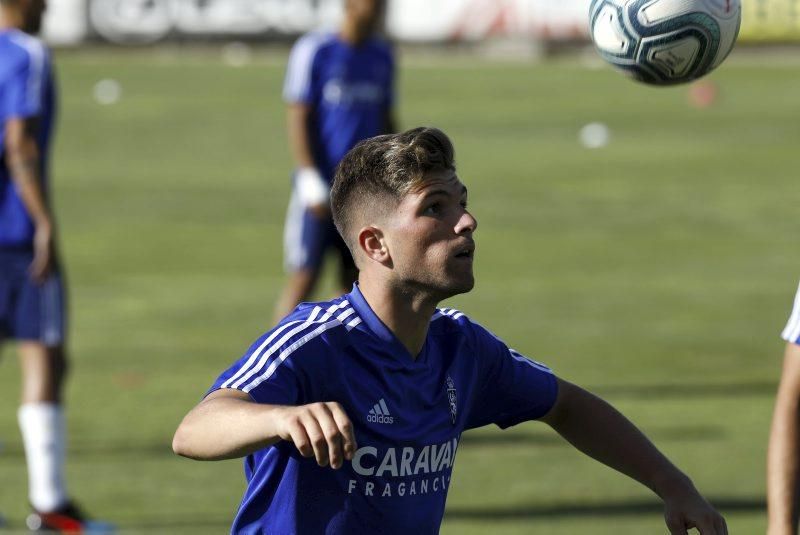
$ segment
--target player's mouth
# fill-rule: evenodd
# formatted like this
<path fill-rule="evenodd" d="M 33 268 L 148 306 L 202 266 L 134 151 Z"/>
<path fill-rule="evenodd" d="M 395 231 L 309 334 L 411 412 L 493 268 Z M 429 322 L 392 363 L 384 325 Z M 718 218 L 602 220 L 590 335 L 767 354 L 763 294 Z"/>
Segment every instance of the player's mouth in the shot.
<path fill-rule="evenodd" d="M 473 261 L 475 252 L 475 246 L 473 242 L 469 244 L 456 250 L 455 257 L 461 259 Z"/>

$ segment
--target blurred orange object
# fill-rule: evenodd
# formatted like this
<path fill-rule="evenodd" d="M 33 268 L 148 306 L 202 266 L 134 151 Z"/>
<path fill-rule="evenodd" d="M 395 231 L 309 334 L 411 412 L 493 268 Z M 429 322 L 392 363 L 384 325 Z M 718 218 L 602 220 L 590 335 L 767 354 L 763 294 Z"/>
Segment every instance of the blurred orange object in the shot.
<path fill-rule="evenodd" d="M 702 109 L 707 108 L 715 104 L 718 99 L 719 93 L 718 86 L 713 82 L 708 80 L 704 80 L 694 83 L 689 87 L 688 96 L 689 104 L 693 107 Z"/>

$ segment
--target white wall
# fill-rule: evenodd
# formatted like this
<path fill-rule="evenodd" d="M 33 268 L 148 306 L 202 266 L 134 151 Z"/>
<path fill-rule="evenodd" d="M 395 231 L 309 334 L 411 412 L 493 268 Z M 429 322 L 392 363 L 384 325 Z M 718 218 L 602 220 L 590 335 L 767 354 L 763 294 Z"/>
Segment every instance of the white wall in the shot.
<path fill-rule="evenodd" d="M 84 40 L 88 32 L 88 27 L 86 17 L 86 0 L 49 0 L 44 22 L 43 34 L 50 43 L 61 45 L 77 44 Z"/>
<path fill-rule="evenodd" d="M 588 12 L 589 0 L 395 0 L 389 4 L 388 28 L 397 39 L 412 41 L 448 41 L 471 40 L 495 37 L 569 38 L 579 36 L 588 36 Z"/>
<path fill-rule="evenodd" d="M 151 42 L 173 35 L 189 36 L 226 35 L 249 37 L 266 37 L 278 35 L 295 35 L 316 27 L 335 25 L 341 14 L 342 0 L 149 0 L 50 0 L 44 36 L 52 42 L 62 44 L 79 42 L 90 34 L 115 42 Z M 404 41 L 454 41 L 501 37 L 567 38 L 585 35 L 589 0 L 389 0 L 387 15 L 387 29 L 394 38 Z"/>

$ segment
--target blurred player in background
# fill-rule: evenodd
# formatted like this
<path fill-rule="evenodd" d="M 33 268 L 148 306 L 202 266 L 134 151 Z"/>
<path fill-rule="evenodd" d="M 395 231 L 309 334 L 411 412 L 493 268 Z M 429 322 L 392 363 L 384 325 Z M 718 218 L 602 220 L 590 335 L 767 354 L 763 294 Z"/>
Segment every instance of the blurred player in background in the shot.
<path fill-rule="evenodd" d="M 338 280 L 343 291 L 348 291 L 358 274 L 350 254 L 334 227 L 330 216 L 329 191 L 336 166 L 344 155 L 360 140 L 393 131 L 394 58 L 390 45 L 377 35 L 384 17 L 384 0 L 344 0 L 344 18 L 338 32 L 311 33 L 298 40 L 290 55 L 284 89 L 284 98 L 288 106 L 288 138 L 296 166 L 284 234 L 285 267 L 290 275 L 275 310 L 276 321 L 288 314 L 298 303 L 309 298 L 318 280 L 326 252 L 333 249 L 339 257 L 341 273 Z"/>
<path fill-rule="evenodd" d="M 477 222 L 467 209 L 467 190 L 456 175 L 453 146 L 445 134 L 435 128 L 418 128 L 401 134 L 381 136 L 359 143 L 341 162 L 332 191 L 333 216 L 361 271 L 351 293 L 325 303 L 304 304 L 249 348 L 247 354 L 219 377 L 204 400 L 187 415 L 176 432 L 172 448 L 179 454 L 199 459 L 244 457 L 248 485 L 231 533 L 331 534 L 438 534 L 461 433 L 490 423 L 505 428 L 533 419 L 546 422 L 579 450 L 650 487 L 663 501 L 669 533 L 684 535 L 694 526 L 704 535 L 727 535 L 725 521 L 698 492 L 688 477 L 676 468 L 633 424 L 603 400 L 555 376 L 549 369 L 524 357 L 458 310 L 436 308 L 441 300 L 470 291 L 474 287 L 473 262 Z M 518 466 L 519 477 L 535 475 L 536 466 Z"/>
<path fill-rule="evenodd" d="M 63 387 L 67 369 L 65 350 L 65 290 L 56 249 L 55 222 L 50 208 L 47 175 L 50 141 L 56 113 L 56 91 L 49 50 L 34 36 L 39 31 L 45 6 L 45 0 L 0 0 L 0 195 L 0 339 L 14 339 L 17 343 L 23 377 L 21 405 L 18 416 L 24 444 L 29 476 L 29 499 L 34 512 L 28 519 L 29 528 L 61 532 L 80 532 L 84 524 L 83 517 L 69 498 L 64 480 L 65 424 L 62 405 Z"/>
<path fill-rule="evenodd" d="M 800 421 L 800 287 L 798 290 L 792 312 L 787 324 L 781 335 L 786 342 L 782 373 L 774 411 L 768 454 L 768 535 L 795 535 L 798 531 L 798 506 L 800 499 Z"/>

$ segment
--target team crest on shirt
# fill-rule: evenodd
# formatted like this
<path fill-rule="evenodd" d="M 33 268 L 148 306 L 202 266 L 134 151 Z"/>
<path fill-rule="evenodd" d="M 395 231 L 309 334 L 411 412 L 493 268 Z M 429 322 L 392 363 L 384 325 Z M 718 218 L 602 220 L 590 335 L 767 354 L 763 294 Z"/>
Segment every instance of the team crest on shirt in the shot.
<path fill-rule="evenodd" d="M 447 389 L 447 394 L 449 405 L 450 410 L 451 422 L 454 426 L 456 424 L 457 414 L 457 397 L 456 390 L 454 382 L 450 376 L 448 375 L 446 379 Z"/>

